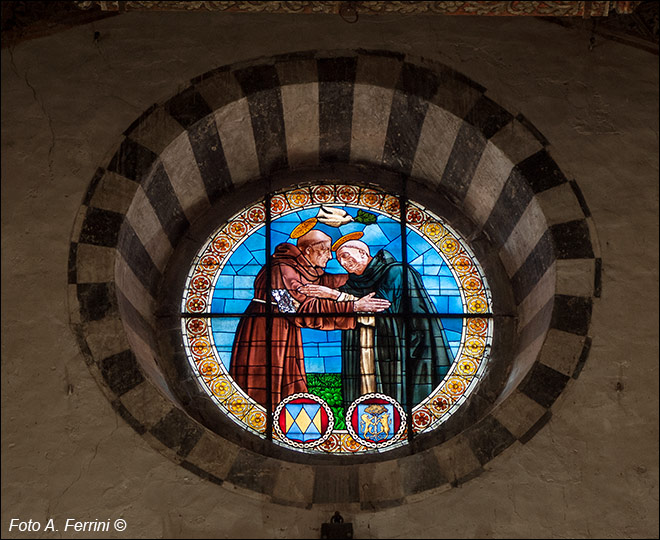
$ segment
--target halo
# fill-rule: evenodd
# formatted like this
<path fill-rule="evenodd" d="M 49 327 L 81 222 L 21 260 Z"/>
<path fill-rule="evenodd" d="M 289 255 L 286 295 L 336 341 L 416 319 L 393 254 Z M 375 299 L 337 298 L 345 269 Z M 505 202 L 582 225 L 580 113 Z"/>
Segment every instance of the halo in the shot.
<path fill-rule="evenodd" d="M 332 251 L 335 251 L 345 243 L 351 240 L 357 240 L 363 237 L 364 233 L 360 231 L 352 232 L 347 234 L 343 236 L 333 243 L 331 247 Z"/>
<path fill-rule="evenodd" d="M 315 226 L 318 220 L 315 216 L 304 221 L 295 227 L 291 233 L 289 237 L 296 239 L 302 236 L 311 230 Z"/>

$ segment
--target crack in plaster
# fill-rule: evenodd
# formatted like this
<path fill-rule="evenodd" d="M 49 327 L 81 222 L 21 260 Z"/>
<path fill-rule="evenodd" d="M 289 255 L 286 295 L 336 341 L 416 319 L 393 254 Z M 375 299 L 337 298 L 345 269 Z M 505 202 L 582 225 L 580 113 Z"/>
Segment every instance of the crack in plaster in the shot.
<path fill-rule="evenodd" d="M 54 182 L 53 163 L 53 153 L 55 146 L 56 137 L 54 132 L 52 120 L 44 105 L 43 101 L 38 98 L 35 87 L 29 82 L 27 69 L 22 78 L 31 91 L 35 101 L 40 107 L 48 123 L 51 136 L 51 144 L 48 151 L 48 169 L 51 182 Z M 8 47 L 12 68 L 18 77 L 21 78 L 21 77 L 16 64 L 13 52 L 13 47 Z"/>
<path fill-rule="evenodd" d="M 116 71 L 113 67 L 109 59 L 102 50 L 99 39 L 94 39 L 94 45 L 105 66 L 115 74 L 110 80 L 123 80 L 121 74 L 118 75 Z M 140 112 L 144 110 L 144 108 L 129 102 L 118 95 L 110 94 L 109 98 L 115 99 L 137 111 Z M 98 69 L 94 68 L 94 74 L 98 83 L 101 78 Z M 92 30 L 96 32 L 95 26 L 92 26 Z"/>
<path fill-rule="evenodd" d="M 93 454 L 86 465 L 81 466 L 77 478 L 70 483 L 56 498 L 56 502 L 53 508 L 53 512 L 56 510 L 65 494 L 76 484 L 80 481 L 83 476 L 89 469 L 91 465 L 97 456 L 100 445 L 105 441 L 111 439 L 119 427 L 119 422 L 117 417 L 115 415 L 115 426 L 109 434 L 99 440 L 95 446 Z M 52 499 L 49 498 L 46 516 L 48 517 L 52 517 L 51 509 Z"/>

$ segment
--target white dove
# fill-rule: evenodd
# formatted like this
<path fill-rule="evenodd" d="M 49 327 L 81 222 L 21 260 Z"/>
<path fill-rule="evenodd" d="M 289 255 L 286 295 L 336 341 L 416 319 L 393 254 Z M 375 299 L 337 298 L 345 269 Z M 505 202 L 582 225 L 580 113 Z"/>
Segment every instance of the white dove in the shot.
<path fill-rule="evenodd" d="M 317 215 L 318 221 L 326 225 L 334 227 L 339 227 L 353 221 L 353 217 L 343 210 L 339 208 L 321 206 Z"/>

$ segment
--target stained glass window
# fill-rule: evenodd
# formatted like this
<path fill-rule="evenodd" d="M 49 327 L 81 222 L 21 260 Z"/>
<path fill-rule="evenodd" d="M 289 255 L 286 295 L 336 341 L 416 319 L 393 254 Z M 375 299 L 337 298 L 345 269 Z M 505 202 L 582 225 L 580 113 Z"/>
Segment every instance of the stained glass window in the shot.
<path fill-rule="evenodd" d="M 274 192 L 248 206 L 215 231 L 198 252 L 188 275 L 182 303 L 182 331 L 188 362 L 202 389 L 228 417 L 245 429 L 276 444 L 304 452 L 339 454 L 382 452 L 404 445 L 417 435 L 434 430 L 463 404 L 484 374 L 492 339 L 491 297 L 486 279 L 467 242 L 445 221 L 419 203 L 373 187 L 338 184 L 320 184 Z"/>

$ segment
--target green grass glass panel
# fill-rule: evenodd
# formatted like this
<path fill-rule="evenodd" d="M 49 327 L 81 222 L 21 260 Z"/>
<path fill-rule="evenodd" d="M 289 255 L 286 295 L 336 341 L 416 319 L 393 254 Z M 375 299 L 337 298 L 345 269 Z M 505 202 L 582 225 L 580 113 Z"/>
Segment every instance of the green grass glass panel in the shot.
<path fill-rule="evenodd" d="M 317 396 L 324 400 L 329 405 L 333 412 L 335 419 L 335 424 L 334 429 L 342 430 L 345 429 L 345 420 L 344 411 L 342 405 L 341 376 L 337 373 L 307 373 L 308 392 Z"/>

